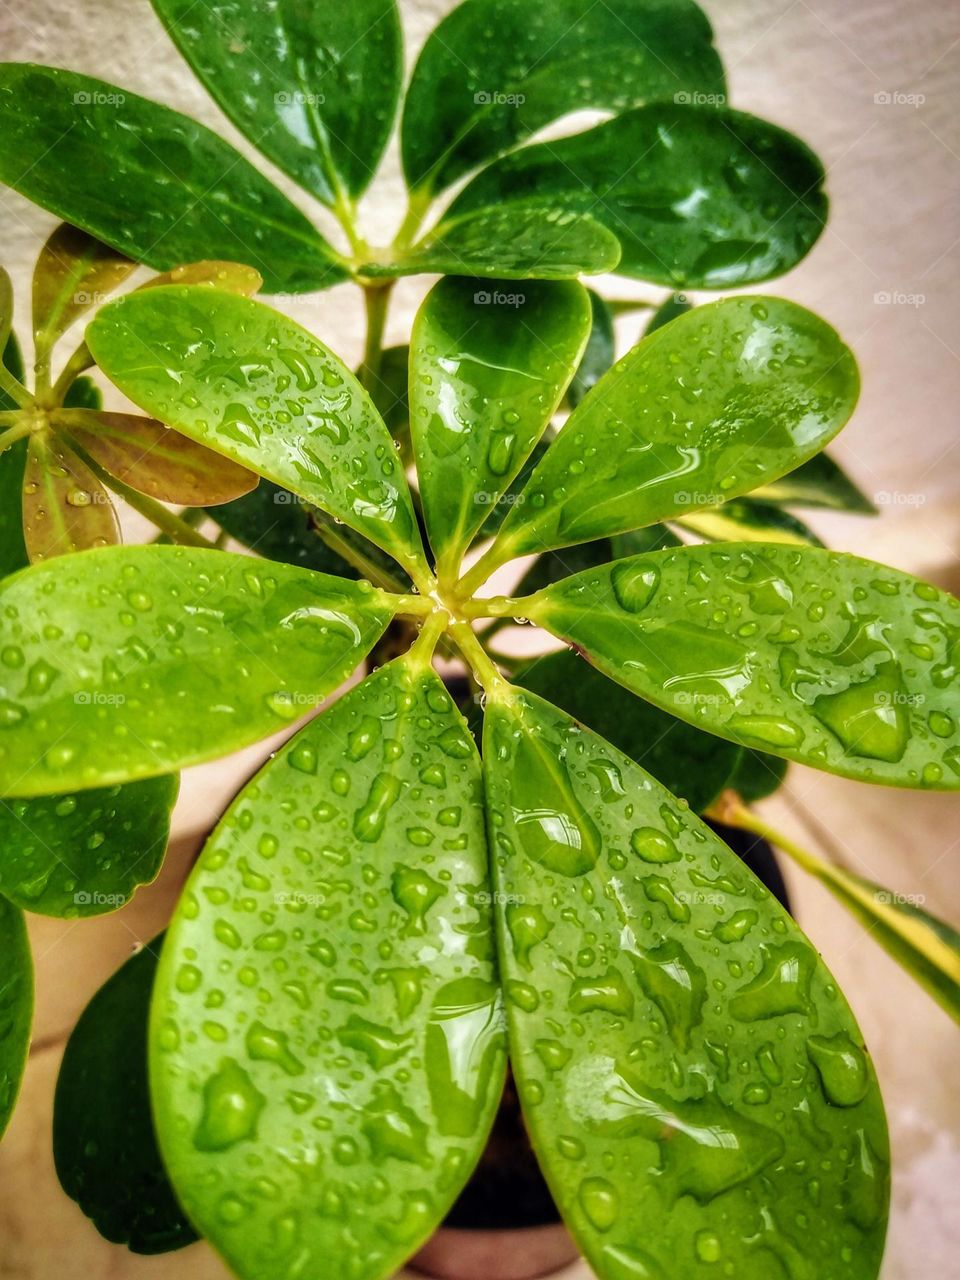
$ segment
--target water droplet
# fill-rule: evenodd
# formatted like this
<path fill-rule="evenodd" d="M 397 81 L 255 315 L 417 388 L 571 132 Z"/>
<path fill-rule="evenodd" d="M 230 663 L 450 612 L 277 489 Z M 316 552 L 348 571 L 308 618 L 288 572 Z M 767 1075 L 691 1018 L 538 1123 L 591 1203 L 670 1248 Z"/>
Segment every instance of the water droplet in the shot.
<path fill-rule="evenodd" d="M 832 1037 L 812 1036 L 807 1043 L 808 1055 L 816 1068 L 828 1101 L 839 1107 L 848 1107 L 856 1105 L 866 1096 L 870 1080 L 866 1058 L 862 1051 L 845 1032 L 840 1032 Z"/>
<path fill-rule="evenodd" d="M 194 1144 L 198 1150 L 210 1152 L 227 1150 L 238 1142 L 256 1137 L 258 1119 L 267 1099 L 254 1087 L 247 1072 L 232 1058 L 223 1059 L 219 1071 L 206 1082 L 203 1091 L 203 1114 L 194 1136 Z"/>

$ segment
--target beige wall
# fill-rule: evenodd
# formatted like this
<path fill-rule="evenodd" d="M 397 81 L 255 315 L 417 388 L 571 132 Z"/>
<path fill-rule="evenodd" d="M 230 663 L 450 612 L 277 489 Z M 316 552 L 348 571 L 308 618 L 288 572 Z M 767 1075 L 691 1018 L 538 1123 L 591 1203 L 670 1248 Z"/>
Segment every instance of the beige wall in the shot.
<path fill-rule="evenodd" d="M 770 288 L 816 309 L 837 326 L 859 355 L 865 382 L 861 408 L 835 451 L 869 494 L 890 496 L 877 523 L 839 517 L 817 523 L 831 541 L 960 589 L 957 566 L 960 366 L 958 337 L 960 149 L 956 86 L 960 51 L 960 10 L 940 0 L 707 0 L 729 72 L 733 104 L 792 128 L 812 144 L 828 164 L 833 213 L 830 227 L 806 262 Z M 896 1153 L 895 1210 L 883 1280 L 953 1275 L 960 1248 L 960 1227 L 949 1209 L 960 1174 L 956 1090 L 956 1032 L 949 1022 L 817 888 L 792 878 L 802 921 L 852 999 L 875 1055 L 887 1096 Z M 173 1260 L 136 1260 L 100 1245 L 75 1208 L 56 1191 L 49 1159 L 48 1111 L 59 1041 L 84 1000 L 136 940 L 160 928 L 190 843 L 178 847 L 164 880 L 112 920 L 76 925 L 44 923 L 35 929 L 40 994 L 39 1037 L 23 1102 L 0 1156 L 0 1278 L 103 1277 L 211 1279 L 225 1274 L 203 1245 Z M 957 806 L 951 799 L 868 789 L 794 768 L 788 790 L 770 809 L 776 818 L 857 869 L 904 892 L 924 893 L 928 909 L 958 918 Z M 23 5 L 1 0 L 0 43 L 4 57 L 64 64 L 111 80 L 191 113 L 243 148 L 236 132 L 189 76 L 145 0 L 35 0 Z M 33 255 L 53 220 L 4 190 L 1 259 L 14 275 L 22 307 Z M 350 289 L 343 287 L 288 308 L 347 357 L 359 353 L 359 313 Z M 180 831 L 197 829 L 210 813 L 210 788 L 225 796 L 235 774 L 209 767 L 188 779 L 179 813 Z M 402 188 L 394 154 L 386 174 L 367 201 L 366 213 L 374 233 L 386 237 L 397 218 Z M 449 2 L 401 0 L 411 51 Z M 404 282 L 389 337 L 400 339 L 424 285 Z M 651 294 L 616 281 L 610 292 Z"/>

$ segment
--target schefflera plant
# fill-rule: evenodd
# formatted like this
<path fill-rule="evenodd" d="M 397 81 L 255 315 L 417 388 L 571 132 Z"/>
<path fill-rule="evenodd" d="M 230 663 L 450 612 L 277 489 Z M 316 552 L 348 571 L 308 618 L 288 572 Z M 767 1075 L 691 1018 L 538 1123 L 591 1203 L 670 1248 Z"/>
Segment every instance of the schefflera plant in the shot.
<path fill-rule="evenodd" d="M 720 738 L 870 782 L 947 789 L 960 787 L 953 659 L 960 609 L 953 598 L 896 570 L 820 549 L 761 543 L 679 547 L 624 557 L 516 599 L 478 595 L 491 571 L 513 557 L 619 535 L 770 484 L 814 456 L 850 418 L 859 388 L 853 356 L 827 323 L 789 301 L 740 297 L 708 305 L 659 327 L 599 380 L 540 458 L 482 558 L 464 571 L 462 553 L 533 452 L 579 363 L 592 324 L 589 297 L 578 283 L 532 283 L 516 316 L 477 303 L 475 282 L 445 279 L 425 299 L 411 338 L 410 423 L 428 556 L 409 487 L 388 430 L 352 373 L 312 335 L 260 303 L 210 288 L 175 286 L 129 295 L 101 309 L 86 334 L 97 364 L 130 399 L 177 431 L 317 505 L 396 560 L 414 584 L 407 593 L 220 551 L 164 546 L 101 549 L 35 566 L 0 583 L 5 640 L 55 675 L 42 690 L 5 671 L 0 788 L 25 798 L 156 776 L 248 743 L 289 721 L 335 688 L 397 616 L 419 624 L 417 641 L 297 732 L 239 795 L 205 847 L 171 922 L 154 977 L 141 956 L 128 986 L 153 993 L 149 1024 L 150 1091 L 162 1163 L 188 1220 L 248 1280 L 318 1272 L 347 1280 L 387 1277 L 433 1232 L 480 1156 L 510 1058 L 534 1145 L 562 1214 L 596 1273 L 608 1280 L 723 1274 L 765 1280 L 773 1273 L 853 1280 L 878 1274 L 887 1215 L 889 1146 L 877 1080 L 852 1013 L 813 947 L 769 893 L 690 808 L 623 752 L 499 670 L 472 627 L 476 619 L 528 618 L 575 646 L 617 682 Z M 458 648 L 486 697 L 482 757 L 432 663 L 438 644 Z M 919 915 L 894 940 L 927 956 L 927 981 L 950 1000 L 946 937 Z M 101 688 L 103 661 L 122 652 L 109 706 L 76 698 Z M 193 1239 L 169 1199 L 170 1244 Z"/>

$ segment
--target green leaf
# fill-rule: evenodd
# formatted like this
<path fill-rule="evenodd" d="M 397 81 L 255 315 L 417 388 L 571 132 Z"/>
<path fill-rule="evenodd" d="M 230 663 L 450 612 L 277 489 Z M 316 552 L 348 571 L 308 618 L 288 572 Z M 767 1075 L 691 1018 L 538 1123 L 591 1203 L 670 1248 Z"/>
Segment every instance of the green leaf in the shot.
<path fill-rule="evenodd" d="M 614 8 L 584 0 L 554 0 L 533 10 L 527 0 L 468 0 L 446 17 L 429 37 L 415 67 L 404 109 L 401 138 L 404 169 L 410 188 L 442 189 L 479 165 L 508 150 L 550 122 L 574 111 L 590 108 L 619 112 L 647 101 L 689 91 L 722 95 L 726 85 L 708 21 L 698 6 L 688 0 L 622 0 Z"/>
<path fill-rule="evenodd" d="M 0 1136 L 4 1134 L 17 1099 L 28 1054 L 34 999 L 34 981 L 32 960 L 23 914 L 16 906 L 0 897 L 0 954 L 4 958 L 0 972 Z"/>
<path fill-rule="evenodd" d="M 21 439 L 0 453 L 0 579 L 30 563 L 23 535 L 22 506 L 22 488 L 28 448 L 28 439 Z M 3 364 L 18 381 L 23 377 L 23 366 L 16 337 L 11 332 L 3 350 Z M 17 408 L 0 388 L 0 409 L 9 410 Z"/>
<path fill-rule="evenodd" d="M 736 497 L 785 472 L 821 449 L 846 423 L 856 403 L 860 383 L 854 358 L 833 329 L 815 315 L 786 300 L 737 297 L 699 307 L 644 339 L 607 374 L 572 415 L 527 485 L 522 503 L 515 504 L 503 524 L 498 564 L 518 555 L 626 531 Z"/>
<path fill-rule="evenodd" d="M 747 803 L 752 803 L 775 793 L 783 783 L 788 767 L 788 762 L 763 752 L 744 747 L 734 771 L 727 784 L 730 789 L 734 791 Z"/>
<path fill-rule="evenodd" d="M 12 282 L 8 272 L 0 266 L 0 351 L 6 351 L 8 341 L 11 337 L 12 324 L 14 312 L 14 298 Z M 6 394 L 0 391 L 0 395 Z"/>
<path fill-rule="evenodd" d="M 691 513 L 674 519 L 675 523 L 709 541 L 771 542 L 786 545 L 824 547 L 823 543 L 812 530 L 796 517 L 774 505 L 740 497 L 715 508 Z"/>
<path fill-rule="evenodd" d="M 753 496 L 763 501 L 802 506 L 873 515 L 877 513 L 877 507 L 853 482 L 831 458 L 822 453 L 810 459 L 799 468 L 757 489 Z"/>
<path fill-rule="evenodd" d="M 0 180 L 38 204 L 137 261 L 161 271 L 201 259 L 238 259 L 261 271 L 268 292 L 305 292 L 330 286 L 348 275 L 341 259 L 301 213 L 243 157 L 212 131 L 175 111 L 100 80 L 59 69 L 30 64 L 0 63 L 0 106 L 5 124 L 0 140 Z"/>
<path fill-rule="evenodd" d="M 101 370 L 140 408 L 186 435 L 316 504 L 369 538 L 414 572 L 426 569 L 409 490 L 390 435 L 366 392 L 340 359 L 304 329 L 264 304 L 206 287 L 180 286 L 129 294 L 99 312 L 87 331 L 87 341 Z M 199 343 L 197 333 L 217 336 Z"/>
<path fill-rule="evenodd" d="M 168 503 L 194 507 L 224 503 L 251 491 L 258 484 L 258 476 L 227 458 L 166 427 L 156 420 L 133 415 L 107 412 L 61 412 L 53 416 L 54 424 L 64 426 L 73 440 L 110 474 L 139 492 Z"/>
<path fill-rule="evenodd" d="M 48 238 L 37 260 L 33 276 L 32 297 L 34 338 L 38 355 L 44 356 L 79 317 L 100 304 L 136 269 L 137 263 L 77 228 L 63 222 Z"/>
<path fill-rule="evenodd" d="M 333 1280 L 378 1280 L 392 1275 L 441 1220 L 480 1155 L 502 1090 L 504 1059 L 500 995 L 495 976 L 479 758 L 462 720 L 434 672 L 402 659 L 381 669 L 296 736 L 238 797 L 201 856 L 171 925 L 158 972 L 151 1021 L 151 1085 L 160 1145 L 171 1179 L 191 1218 L 239 1276 L 251 1280 L 286 1280 L 292 1269 Z"/>
<path fill-rule="evenodd" d="M 567 403 L 574 409 L 615 362 L 615 338 L 613 314 L 607 303 L 595 292 L 589 291 L 592 321 L 590 333 L 581 362 L 567 390 Z"/>
<path fill-rule="evenodd" d="M 588 213 L 618 237 L 622 250 L 618 273 L 670 286 L 717 289 L 743 286 L 785 273 L 807 254 L 820 235 L 828 215 L 822 164 L 797 137 L 753 116 L 720 108 L 657 103 L 628 113 L 575 136 L 521 149 L 480 174 L 455 201 L 451 212 L 460 213 L 487 206 L 546 204 L 575 213 Z"/>
<path fill-rule="evenodd" d="M 960 653 L 960 601 L 901 572 L 848 555 L 818 549 L 732 545 L 687 547 L 624 560 L 568 579 L 520 603 L 524 615 L 587 652 L 598 667 L 627 688 L 682 719 L 733 741 L 862 781 L 945 790 L 960 788 L 960 693 L 955 676 Z"/>
<path fill-rule="evenodd" d="M 155 276 L 138 286 L 139 290 L 178 284 L 202 284 L 244 296 L 253 296 L 262 288 L 263 280 L 259 272 L 245 264 L 229 261 L 207 260 L 177 266 Z"/>
<path fill-rule="evenodd" d="M 888 1139 L 879 1088 L 854 1018 L 816 952 L 778 903 L 719 839 L 637 764 L 539 699 L 522 695 L 488 704 L 484 752 L 494 864 L 501 969 L 506 992 L 511 1062 L 532 1139 L 560 1210 L 591 1266 L 603 1280 L 686 1280 L 726 1270 L 738 1280 L 771 1280 L 772 1275 L 817 1276 L 844 1274 L 850 1280 L 874 1280 L 880 1264 L 888 1204 Z"/>
<path fill-rule="evenodd" d="M 694 812 L 703 813 L 729 783 L 741 756 L 741 748 L 696 729 L 636 697 L 625 695 L 622 688 L 568 650 L 541 657 L 519 672 L 514 680 L 518 686 L 558 706 L 579 722 L 595 731 L 641 766 L 675 795 L 681 796 Z"/>
<path fill-rule="evenodd" d="M 546 206 L 505 206 L 478 210 L 445 219 L 419 243 L 397 257 L 368 262 L 358 268 L 359 273 L 374 280 L 427 273 L 510 280 L 566 280 L 582 274 L 597 274 L 615 269 L 621 253 L 616 237 L 592 217 L 566 212 Z M 508 299 L 518 296 L 516 291 L 507 294 Z"/>
<path fill-rule="evenodd" d="M 231 502 L 212 508 L 209 513 L 226 533 L 264 558 L 347 578 L 357 578 L 357 571 L 324 543 L 317 533 L 312 514 L 316 510 L 298 496 L 264 479 L 253 491 Z"/>
<path fill-rule="evenodd" d="M 135 953 L 99 990 L 83 1012 L 67 1042 L 57 1083 L 53 1121 L 53 1150 L 58 1178 L 63 1188 L 106 1239 L 139 1254 L 159 1254 L 183 1247 L 198 1239 L 175 1198 L 160 1157 L 151 1116 L 147 1072 L 147 1036 L 149 1005 L 162 937 Z"/>
<path fill-rule="evenodd" d="M 409 404 L 408 390 L 410 350 L 408 344 L 385 349 L 382 353 L 378 375 L 370 389 L 371 397 L 398 447 L 404 465 L 408 465 L 414 460 L 410 433 Z"/>
<path fill-rule="evenodd" d="M 692 304 L 683 294 L 675 293 L 670 296 L 654 310 L 644 330 L 644 336 L 648 336 L 678 317 L 692 310 Z"/>
<path fill-rule="evenodd" d="M 381 593 L 366 585 L 220 551 L 178 547 L 110 548 L 34 567 L 0 582 L 0 612 L 5 620 L 0 665 L 0 795 L 48 795 L 153 777 L 233 751 L 276 731 L 313 708 L 349 674 L 382 633 L 392 613 Z"/>
<path fill-rule="evenodd" d="M 22 492 L 23 536 L 30 561 L 34 564 L 69 553 L 120 543 L 120 527 L 110 495 L 88 466 L 60 439 L 37 433 L 30 436 Z"/>
<path fill-rule="evenodd" d="M 102 410 L 103 400 L 102 394 L 96 383 L 89 376 L 81 375 L 73 381 L 66 394 L 63 402 L 64 408 L 84 409 L 94 411 Z"/>
<path fill-rule="evenodd" d="M 515 478 L 552 417 L 577 366 L 589 334 L 590 306 L 586 291 L 578 283 L 533 281 L 514 294 L 508 281 L 494 281 L 479 290 L 476 280 L 448 278 L 436 285 L 418 311 L 411 338 L 410 396 L 411 428 L 426 526 L 443 577 L 456 573 L 464 550 L 483 522 L 488 509 Z"/>
<path fill-rule="evenodd" d="M 395 0 L 351 0 L 349 4 L 281 2 L 275 5 L 249 5 L 240 0 L 216 0 L 198 5 L 191 0 L 151 0 L 160 19 L 199 79 L 231 120 L 264 155 L 307 190 L 329 205 L 337 205 L 345 194 L 356 196 L 368 186 L 390 135 L 403 75 L 402 34 Z"/>
<path fill-rule="evenodd" d="M 0 800 L 0 892 L 26 911 L 64 918 L 88 917 L 114 911 L 127 904 L 138 886 L 151 883 L 160 870 L 167 847 L 171 814 L 180 783 L 175 775 L 101 789 L 27 799 Z"/>

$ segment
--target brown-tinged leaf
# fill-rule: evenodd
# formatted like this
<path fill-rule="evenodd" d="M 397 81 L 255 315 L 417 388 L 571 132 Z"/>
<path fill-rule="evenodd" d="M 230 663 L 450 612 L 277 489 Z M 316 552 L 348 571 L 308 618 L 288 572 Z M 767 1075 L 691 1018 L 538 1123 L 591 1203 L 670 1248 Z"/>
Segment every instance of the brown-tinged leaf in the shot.
<path fill-rule="evenodd" d="M 33 277 L 33 329 L 38 349 L 50 349 L 80 315 L 98 305 L 136 269 L 137 264 L 88 234 L 63 222 L 49 237 L 39 255 Z"/>
<path fill-rule="evenodd" d="M 179 266 L 155 276 L 140 285 L 139 289 L 179 284 L 209 285 L 243 296 L 254 296 L 262 286 L 263 279 L 259 272 L 245 264 L 227 261 L 207 260 Z"/>
<path fill-rule="evenodd" d="M 25 544 L 30 561 L 36 563 L 66 553 L 117 544 L 121 541 L 119 525 L 109 494 L 87 466 L 63 443 L 38 434 L 30 439 L 23 486 L 23 524 Z"/>

